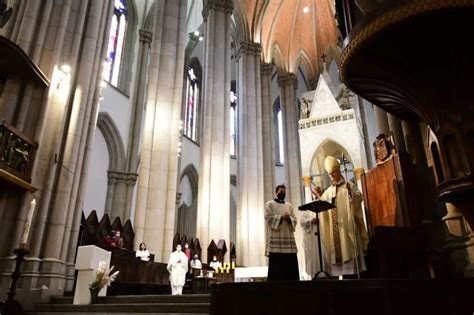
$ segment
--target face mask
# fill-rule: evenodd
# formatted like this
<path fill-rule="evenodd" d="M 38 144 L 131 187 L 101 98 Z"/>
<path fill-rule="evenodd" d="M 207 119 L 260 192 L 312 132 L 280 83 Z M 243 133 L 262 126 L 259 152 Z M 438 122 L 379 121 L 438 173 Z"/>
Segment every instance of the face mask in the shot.
<path fill-rule="evenodd" d="M 214 257 L 213 261 L 217 261 L 216 257 L 215 259 Z"/>
<path fill-rule="evenodd" d="M 286 196 L 286 194 L 284 193 L 278 193 L 277 196 L 279 200 L 284 200 Z"/>
<path fill-rule="evenodd" d="M 177 247 L 178 248 L 176 249 L 179 253 L 181 251 L 181 247 Z"/>
<path fill-rule="evenodd" d="M 188 248 L 188 245 L 185 245 L 185 248 Z"/>

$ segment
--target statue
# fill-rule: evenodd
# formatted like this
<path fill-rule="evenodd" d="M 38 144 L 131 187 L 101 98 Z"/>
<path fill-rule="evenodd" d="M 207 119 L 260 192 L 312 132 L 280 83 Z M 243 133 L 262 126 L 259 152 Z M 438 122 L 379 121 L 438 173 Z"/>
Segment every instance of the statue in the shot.
<path fill-rule="evenodd" d="M 304 119 L 309 118 L 311 109 L 311 106 L 312 100 L 308 100 L 303 97 L 302 99 L 303 103 L 303 105 L 301 109 L 301 115 L 300 119 Z"/>

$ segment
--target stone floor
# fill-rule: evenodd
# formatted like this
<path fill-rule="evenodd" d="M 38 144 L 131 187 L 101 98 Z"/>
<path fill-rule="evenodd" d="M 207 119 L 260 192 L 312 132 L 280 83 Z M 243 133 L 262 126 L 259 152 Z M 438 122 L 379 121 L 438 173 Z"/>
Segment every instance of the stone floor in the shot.
<path fill-rule="evenodd" d="M 36 305 L 34 310 L 26 314 L 31 315 L 36 315 L 63 314 L 67 315 L 98 314 L 129 315 L 153 313 L 156 314 L 165 314 L 180 315 L 209 314 L 210 310 L 210 296 L 202 294 L 196 295 L 184 295 L 180 296 L 162 295 L 132 296 L 115 296 L 100 298 L 97 304 L 87 305 L 72 305 L 72 297 L 54 297 L 49 304 L 42 304 Z"/>

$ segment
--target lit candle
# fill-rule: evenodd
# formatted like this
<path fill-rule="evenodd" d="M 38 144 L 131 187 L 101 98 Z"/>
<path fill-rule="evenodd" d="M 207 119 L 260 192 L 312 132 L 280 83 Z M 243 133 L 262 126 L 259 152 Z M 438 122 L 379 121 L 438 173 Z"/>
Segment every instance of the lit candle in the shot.
<path fill-rule="evenodd" d="M 232 269 L 235 269 L 235 263 L 236 262 L 232 261 Z"/>
<path fill-rule="evenodd" d="M 23 235 L 22 235 L 20 247 L 26 247 L 26 243 L 27 243 L 31 225 L 34 212 L 36 204 L 36 200 L 34 199 L 30 202 L 30 206 L 28 211 L 27 218 L 24 225 Z"/>

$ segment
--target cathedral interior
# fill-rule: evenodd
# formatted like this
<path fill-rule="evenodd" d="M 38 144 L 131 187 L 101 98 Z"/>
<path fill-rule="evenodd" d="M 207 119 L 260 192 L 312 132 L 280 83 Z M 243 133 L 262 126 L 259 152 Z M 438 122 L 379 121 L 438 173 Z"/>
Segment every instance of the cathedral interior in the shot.
<path fill-rule="evenodd" d="M 468 0 L 73 0 L 0 0 L 0 299 L 6 298 L 20 253 L 24 255 L 15 295 L 27 311 L 58 296 L 74 295 L 78 246 L 98 244 L 112 230 L 121 231 L 125 249 L 134 252 L 143 241 L 154 258 L 146 279 L 129 268 L 126 251 L 111 257 L 133 286 L 111 287 L 109 293 L 132 294 L 142 285 L 166 284 L 169 276 L 160 272 L 177 244 L 189 243 L 205 264 L 215 255 L 229 266 L 257 271 L 254 276 L 241 276 L 240 282 L 265 280 L 258 270 L 266 267 L 264 204 L 275 197 L 275 185 L 286 184 L 286 200 L 296 208 L 313 200 L 315 186 L 325 190 L 332 185 L 323 166 L 326 156 L 335 156 L 341 164 L 344 177 L 362 192 L 365 227 L 369 236 L 364 279 L 385 279 L 467 281 L 474 276 L 474 151 L 474 108 L 472 94 L 474 67 L 474 44 L 469 41 L 474 13 L 474 1 Z M 464 292 L 473 288 L 472 282 L 434 284 L 428 298 L 454 301 L 441 314 L 472 314 L 474 309 Z M 252 293 L 285 290 L 280 284 L 261 283 L 260 291 L 249 291 L 237 280 L 237 268 L 235 278 L 224 277 L 213 294 L 221 299 L 211 306 L 211 314 L 220 314 L 232 304 L 224 297 L 234 295 L 252 301 Z M 301 281 L 310 280 L 315 271 L 304 249 L 304 232 L 298 225 L 295 233 Z M 316 295 L 326 294 L 308 281 L 293 286 Z M 398 314 L 387 303 L 379 314 Z M 341 283 L 334 281 L 328 287 L 336 291 Z M 360 282 L 353 287 L 362 291 L 368 287 Z M 416 283 L 416 290 L 427 290 L 425 284 Z M 340 314 L 328 305 L 327 314 Z M 394 285 L 376 282 L 384 289 Z M 284 314 L 284 307 L 270 314 Z"/>

